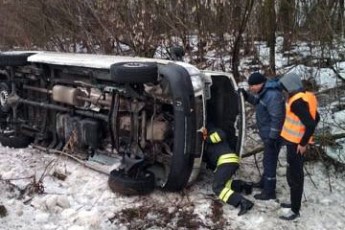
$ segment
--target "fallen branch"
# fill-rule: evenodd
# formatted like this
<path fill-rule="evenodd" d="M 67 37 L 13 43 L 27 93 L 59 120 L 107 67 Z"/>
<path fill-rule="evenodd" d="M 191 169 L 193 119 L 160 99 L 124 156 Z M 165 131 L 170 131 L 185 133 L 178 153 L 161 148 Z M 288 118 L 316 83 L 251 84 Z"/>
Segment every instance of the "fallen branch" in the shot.
<path fill-rule="evenodd" d="M 317 92 L 316 93 L 317 96 L 323 94 L 327 94 L 331 92 L 334 92 L 336 90 L 343 90 L 345 89 L 345 85 L 341 85 L 339 86 L 335 86 L 337 87 L 330 88 Z"/>
<path fill-rule="evenodd" d="M 318 135 L 314 136 L 314 138 L 315 142 L 324 145 L 333 145 L 335 140 L 343 138 L 345 138 L 345 133 L 339 133 L 341 134 L 337 134 L 331 135 L 332 134 L 326 135 Z M 264 147 L 262 146 L 261 146 L 241 155 L 242 158 L 250 157 L 251 156 L 264 151 Z"/>
<path fill-rule="evenodd" d="M 242 159 L 243 158 L 249 157 L 258 153 L 263 152 L 264 148 L 265 147 L 261 146 L 259 147 L 254 149 L 246 153 L 241 155 Z"/>
<path fill-rule="evenodd" d="M 256 155 L 254 155 L 255 164 L 260 176 L 261 179 L 262 176 L 261 171 L 257 160 Z"/>
<path fill-rule="evenodd" d="M 25 189 L 20 188 L 19 186 L 13 183 L 11 183 L 11 180 L 3 179 L 0 180 L 3 181 L 6 185 L 10 186 L 11 190 L 17 190 L 19 193 L 19 199 L 22 198 L 23 194 L 25 193 Z M 33 175 L 32 178 L 34 177 Z"/>
<path fill-rule="evenodd" d="M 20 195 L 19 195 L 18 199 L 21 199 L 25 197 L 25 195 L 31 195 L 35 193 L 40 194 L 44 193 L 44 189 L 43 180 L 46 176 L 48 172 L 48 168 L 52 165 L 55 160 L 53 160 L 49 162 L 45 168 L 39 180 L 37 180 L 35 175 L 30 176 L 26 177 L 14 178 L 4 179 L 0 178 L 1 181 L 6 181 L 4 182 L 15 188 L 19 191 Z M 24 188 L 20 188 L 20 187 L 12 183 L 11 182 L 11 181 L 20 180 L 25 180 L 27 179 L 31 180 L 31 182 L 27 184 Z"/>
<path fill-rule="evenodd" d="M 8 181 L 19 180 L 31 179 L 35 176 L 33 175 L 31 176 L 24 177 L 12 178 L 6 179 L 0 178 L 0 180 L 4 181 Z"/>
<path fill-rule="evenodd" d="M 316 143 L 319 143 L 323 145 L 332 145 L 336 144 L 333 142 L 338 139 L 345 138 L 345 133 L 342 133 L 338 134 L 333 134 L 335 135 L 328 134 L 322 135 L 318 135 L 314 137 Z"/>
<path fill-rule="evenodd" d="M 312 183 L 316 189 L 318 188 L 314 181 L 313 180 L 311 175 L 307 169 L 307 166 L 306 168 L 304 164 L 304 169 L 307 175 L 310 179 Z"/>
<path fill-rule="evenodd" d="M 337 77 L 339 79 L 340 79 L 344 84 L 345 80 L 335 68 L 333 65 L 328 66 L 330 67 L 330 70 L 331 68 Z"/>

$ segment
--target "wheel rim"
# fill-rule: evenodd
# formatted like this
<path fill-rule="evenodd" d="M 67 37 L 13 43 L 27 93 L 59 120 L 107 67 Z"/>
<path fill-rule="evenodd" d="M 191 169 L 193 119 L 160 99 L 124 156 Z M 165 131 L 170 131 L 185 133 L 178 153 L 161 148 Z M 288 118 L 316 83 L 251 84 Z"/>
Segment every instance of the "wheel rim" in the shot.
<path fill-rule="evenodd" d="M 7 113 L 9 111 L 10 107 L 8 103 L 8 100 L 10 92 L 8 84 L 4 82 L 1 82 L 0 85 L 0 110 Z"/>
<path fill-rule="evenodd" d="M 123 66 L 131 68 L 134 68 L 147 67 L 148 65 L 144 63 L 131 62 L 129 63 L 125 63 Z"/>
<path fill-rule="evenodd" d="M 7 111 L 9 107 L 8 103 L 8 99 L 9 93 L 7 90 L 4 89 L 0 91 L 0 104 L 1 108 L 3 111 Z"/>

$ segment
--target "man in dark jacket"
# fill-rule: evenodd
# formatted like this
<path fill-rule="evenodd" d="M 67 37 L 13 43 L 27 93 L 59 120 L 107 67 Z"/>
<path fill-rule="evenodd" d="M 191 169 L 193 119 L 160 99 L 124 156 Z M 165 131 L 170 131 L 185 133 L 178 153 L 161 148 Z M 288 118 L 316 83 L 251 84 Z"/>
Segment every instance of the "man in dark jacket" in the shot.
<path fill-rule="evenodd" d="M 226 133 L 222 130 L 213 126 L 208 125 L 208 135 L 206 139 L 206 150 L 204 156 L 209 168 L 211 168 L 214 172 L 214 176 L 212 189 L 219 199 L 226 203 L 236 207 L 240 208 L 238 215 L 242 215 L 248 212 L 252 208 L 254 204 L 249 200 L 244 197 L 240 194 L 243 190 L 246 194 L 250 194 L 252 191 L 252 183 L 245 182 L 241 180 L 233 180 L 232 178 L 235 173 L 239 167 L 239 163 L 240 159 L 237 153 L 232 150 L 227 139 Z"/>
<path fill-rule="evenodd" d="M 258 72 L 254 72 L 248 79 L 249 88 L 254 94 L 249 93 L 242 89 L 240 90 L 243 94 L 245 100 L 255 106 L 256 112 L 256 118 L 259 134 L 264 144 L 264 151 L 263 166 L 264 170 L 262 179 L 255 185 L 263 189 L 262 193 L 254 195 L 254 199 L 263 200 L 276 199 L 276 172 L 278 157 L 281 145 L 280 133 L 285 117 L 285 100 L 280 85 L 277 80 L 267 80 L 263 75 Z"/>
<path fill-rule="evenodd" d="M 288 165 L 287 170 L 287 179 L 290 190 L 290 204 L 282 203 L 281 206 L 285 208 L 290 208 L 289 212 L 279 218 L 286 220 L 292 220 L 298 217 L 301 206 L 304 182 L 303 161 L 303 156 L 309 143 L 312 143 L 312 136 L 319 120 L 319 115 L 317 111 L 317 100 L 314 94 L 304 90 L 301 80 L 297 74 L 293 73 L 288 73 L 281 78 L 280 82 L 283 88 L 289 95 L 288 102 L 286 108 L 286 116 L 281 134 L 281 136 L 285 141 L 287 148 L 287 161 Z"/>

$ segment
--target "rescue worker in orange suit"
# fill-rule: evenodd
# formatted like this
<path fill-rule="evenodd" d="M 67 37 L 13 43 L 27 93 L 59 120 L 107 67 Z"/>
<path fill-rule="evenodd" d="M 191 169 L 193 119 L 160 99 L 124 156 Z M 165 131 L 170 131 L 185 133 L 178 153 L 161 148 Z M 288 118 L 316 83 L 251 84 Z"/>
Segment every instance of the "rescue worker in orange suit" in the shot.
<path fill-rule="evenodd" d="M 290 208 L 288 213 L 279 217 L 282 219 L 287 220 L 292 220 L 299 217 L 304 183 L 304 176 L 303 165 L 304 157 L 308 144 L 313 142 L 313 138 L 312 136 L 319 120 L 319 115 L 317 111 L 317 100 L 314 94 L 304 90 L 302 82 L 298 75 L 294 73 L 288 73 L 281 78 L 280 81 L 283 90 L 287 92 L 289 96 L 286 106 L 286 116 L 281 133 L 281 136 L 286 143 L 287 149 L 287 181 L 290 188 L 290 203 L 283 203 L 280 205 L 284 208 Z"/>
<path fill-rule="evenodd" d="M 207 146 L 206 151 L 204 156 L 209 168 L 214 169 L 213 192 L 217 195 L 219 199 L 226 203 L 240 208 L 238 215 L 242 215 L 248 212 L 252 208 L 254 204 L 249 200 L 244 197 L 239 193 L 243 191 L 247 194 L 250 194 L 252 191 L 252 183 L 239 180 L 233 180 L 231 179 L 239 167 L 239 163 L 240 159 L 238 155 L 230 148 L 224 131 L 214 127 L 208 128 L 208 135 L 206 139 Z"/>

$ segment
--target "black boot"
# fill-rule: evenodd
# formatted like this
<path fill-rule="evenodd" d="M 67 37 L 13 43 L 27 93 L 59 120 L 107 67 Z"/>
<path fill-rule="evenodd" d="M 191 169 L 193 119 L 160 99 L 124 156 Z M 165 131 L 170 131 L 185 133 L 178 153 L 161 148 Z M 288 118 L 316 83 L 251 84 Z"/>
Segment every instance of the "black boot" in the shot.
<path fill-rule="evenodd" d="M 278 217 L 281 219 L 284 220 L 294 220 L 300 216 L 299 212 L 293 212 L 290 208 L 289 212 L 284 215 Z"/>
<path fill-rule="evenodd" d="M 263 180 L 258 181 L 260 182 L 253 183 L 253 187 L 256 188 L 258 188 L 263 189 L 264 188 L 264 184 Z"/>
<path fill-rule="evenodd" d="M 254 203 L 247 199 L 243 197 L 240 202 L 239 204 L 240 210 L 238 214 L 238 216 L 240 216 L 246 213 L 253 207 Z"/>
<path fill-rule="evenodd" d="M 247 195 L 251 194 L 253 190 L 253 183 L 251 182 L 246 182 L 242 181 L 241 186 L 241 191 L 242 191 Z"/>
<path fill-rule="evenodd" d="M 281 202 L 280 207 L 285 208 L 291 208 L 291 204 L 289 203 L 282 203 Z"/>
<path fill-rule="evenodd" d="M 265 200 L 276 199 L 276 195 L 275 193 L 271 193 L 270 195 L 270 193 L 262 192 L 263 193 L 255 194 L 254 197 L 255 199 L 260 200 Z"/>

